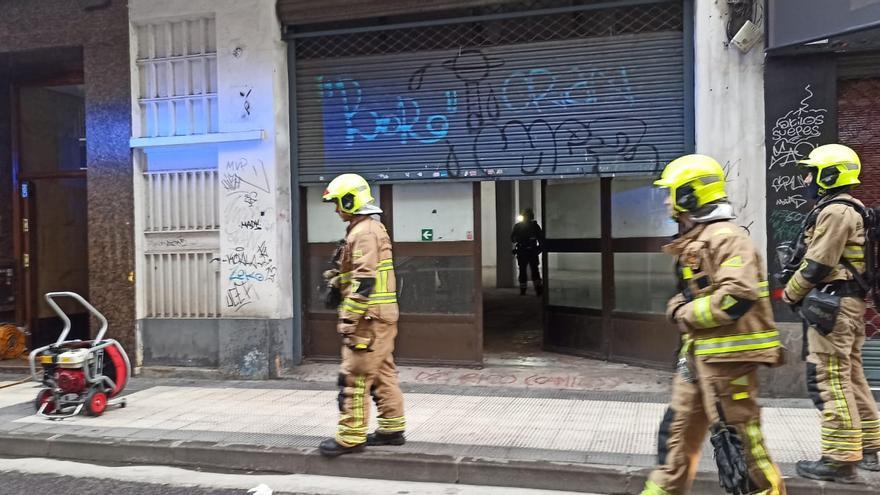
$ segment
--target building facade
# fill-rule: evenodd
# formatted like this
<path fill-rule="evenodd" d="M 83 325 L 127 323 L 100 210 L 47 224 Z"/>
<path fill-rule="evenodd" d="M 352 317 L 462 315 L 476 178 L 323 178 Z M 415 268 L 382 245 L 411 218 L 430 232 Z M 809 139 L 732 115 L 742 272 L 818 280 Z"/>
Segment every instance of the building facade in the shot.
<path fill-rule="evenodd" d="M 402 316 L 397 357 L 408 363 L 481 365 L 484 358 L 484 291 L 513 283 L 513 263 L 507 238 L 512 217 L 520 207 L 533 206 L 546 232 L 541 348 L 552 351 L 657 367 L 667 367 L 677 344 L 677 332 L 661 316 L 674 285 L 671 260 L 658 249 L 676 231 L 651 183 L 667 161 L 689 151 L 713 155 L 724 165 L 738 222 L 765 251 L 772 272 L 775 243 L 793 231 L 802 206 L 797 177 L 784 173 L 789 161 L 827 139 L 846 139 L 868 158 L 875 69 L 872 51 L 861 41 L 859 53 L 774 46 L 772 3 L 753 2 L 746 16 L 770 37 L 742 50 L 730 42 L 745 12 L 724 2 L 681 0 L 610 1 L 484 0 L 326 2 L 275 0 L 145 0 L 86 2 L 59 2 L 58 11 L 106 28 L 85 36 L 76 25 L 50 31 L 11 20 L 2 45 L 3 84 L 18 88 L 17 98 L 0 105 L 31 105 L 27 115 L 47 115 L 38 108 L 68 108 L 70 118 L 52 120 L 56 156 L 74 157 L 51 170 L 25 163 L 41 137 L 23 139 L 10 124 L 0 151 L 21 158 L 5 183 L 12 200 L 1 214 L 5 255 L 16 272 L 18 318 L 49 321 L 36 305 L 40 292 L 56 286 L 84 291 L 111 319 L 111 329 L 132 350 L 137 366 L 206 368 L 230 377 L 270 378 L 306 358 L 331 359 L 338 353 L 334 313 L 319 304 L 320 274 L 345 227 L 319 198 L 325 183 L 340 172 L 360 172 L 372 183 L 394 240 Z M 88 261 L 65 264 L 42 247 L 62 245 L 39 224 L 51 221 L 89 235 L 63 245 Z M 798 396 L 802 380 L 799 361 L 767 374 L 770 393 Z M 800 325 L 777 307 L 784 343 L 795 355 L 801 347 Z M 65 204 L 33 204 L 60 186 L 89 191 Z M 789 147 L 790 111 L 812 121 L 804 139 Z M 40 69 L 79 66 L 80 79 L 48 77 Z M 37 17 L 20 2 L 6 1 L 17 18 Z M 38 75 L 50 93 L 32 91 Z M 83 126 L 63 125 L 79 113 Z M 44 275 L 30 275 L 35 260 Z"/>
<path fill-rule="evenodd" d="M 130 72 L 128 41 L 128 9 L 125 2 L 48 0 L 43 2 L 1 1 L 0 8 L 4 13 L 0 25 L 0 134 L 0 252 L 5 289 L 0 318 L 28 328 L 30 348 L 55 341 L 62 327 L 59 320 L 42 298 L 46 292 L 67 290 L 79 293 L 104 312 L 110 324 L 109 334 L 131 350 L 136 349 L 135 316 L 135 284 L 134 203 L 129 139 L 131 135 Z M 71 338 L 87 338 L 96 327 L 84 309 L 67 301 L 61 306 L 73 322 Z M 15 359 L 0 366 L 21 366 L 23 361 Z"/>
<path fill-rule="evenodd" d="M 333 313 L 321 307 L 316 289 L 333 243 L 343 235 L 343 226 L 319 200 L 323 185 L 338 173 L 356 171 L 373 181 L 395 243 L 402 312 L 398 354 L 401 361 L 476 365 L 483 360 L 482 288 L 510 277 L 510 257 L 503 234 L 516 205 L 534 205 L 546 230 L 543 348 L 548 350 L 663 367 L 677 344 L 676 333 L 661 316 L 673 283 L 671 262 L 658 248 L 675 231 L 650 183 L 668 159 L 692 151 L 715 155 L 726 165 L 738 218 L 761 246 L 766 244 L 762 45 L 744 53 L 729 45 L 727 5 L 689 1 L 601 2 L 508 1 L 366 2 L 333 6 L 323 2 L 147 2 L 131 1 L 133 77 L 134 139 L 138 200 L 138 321 L 145 365 L 218 367 L 235 376 L 272 376 L 299 357 L 330 358 L 338 353 Z M 205 182 L 203 203 L 216 215 L 206 223 L 174 224 L 175 187 L 198 189 Z M 188 30 L 205 25 L 197 36 L 215 37 L 208 48 L 186 43 Z M 204 94 L 191 76 L 192 66 L 209 68 Z M 186 121 L 193 115 L 204 115 L 205 123 Z M 251 207 L 255 192 L 263 207 Z"/>

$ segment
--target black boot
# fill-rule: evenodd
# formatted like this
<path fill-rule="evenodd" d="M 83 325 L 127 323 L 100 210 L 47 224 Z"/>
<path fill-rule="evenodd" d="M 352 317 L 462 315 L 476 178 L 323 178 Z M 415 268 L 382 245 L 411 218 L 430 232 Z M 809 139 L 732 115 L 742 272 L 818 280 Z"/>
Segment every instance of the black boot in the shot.
<path fill-rule="evenodd" d="M 874 472 L 880 472 L 880 451 L 876 450 L 864 450 L 863 453 L 863 458 L 858 464 L 858 468 Z"/>
<path fill-rule="evenodd" d="M 796 467 L 797 474 L 803 477 L 811 479 L 843 483 L 857 483 L 860 481 L 857 474 L 855 463 L 846 463 L 834 461 L 823 457 L 817 461 L 810 461 L 802 460 L 797 462 Z"/>
<path fill-rule="evenodd" d="M 543 284 L 539 282 L 540 283 L 535 284 L 535 291 L 537 296 L 541 296 L 543 293 Z"/>
<path fill-rule="evenodd" d="M 369 446 L 383 446 L 390 445 L 397 446 L 404 445 L 406 441 L 403 431 L 398 432 L 384 433 L 377 431 L 368 435 L 366 444 Z"/>
<path fill-rule="evenodd" d="M 336 457 L 345 454 L 363 452 L 365 448 L 365 444 L 361 444 L 350 447 L 341 446 L 334 438 L 323 440 L 319 446 L 319 450 L 322 455 L 329 457 Z"/>
<path fill-rule="evenodd" d="M 526 287 L 522 286 L 520 286 L 520 294 L 521 296 L 525 296 L 526 294 Z"/>

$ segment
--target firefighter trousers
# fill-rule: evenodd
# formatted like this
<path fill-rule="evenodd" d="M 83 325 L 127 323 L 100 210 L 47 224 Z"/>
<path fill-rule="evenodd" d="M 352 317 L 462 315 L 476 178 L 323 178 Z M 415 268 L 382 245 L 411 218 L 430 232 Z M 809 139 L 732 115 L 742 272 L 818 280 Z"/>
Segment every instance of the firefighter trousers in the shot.
<path fill-rule="evenodd" d="M 839 462 L 858 462 L 862 457 L 863 450 L 880 450 L 880 416 L 864 372 L 862 360 L 862 350 L 865 340 L 865 324 L 864 319 L 865 303 L 861 298 L 845 297 L 841 299 L 841 307 L 833 330 L 825 335 L 812 326 L 808 331 L 807 384 L 809 395 L 822 414 L 821 444 L 823 456 Z"/>
<path fill-rule="evenodd" d="M 658 467 L 650 474 L 642 495 L 682 495 L 688 492 L 695 476 L 701 448 L 710 426 L 719 420 L 715 401 L 720 401 L 720 406 L 728 425 L 733 426 L 742 442 L 754 494 L 782 495 L 786 493 L 780 472 L 767 453 L 760 426 L 760 409 L 757 403 L 757 391 L 758 383 L 756 363 L 720 363 L 710 364 L 697 360 L 695 366 L 699 382 L 689 383 L 676 374 L 673 386 L 671 402 L 661 423 L 658 436 Z"/>
<path fill-rule="evenodd" d="M 530 252 L 524 253 L 518 253 L 516 257 L 518 266 L 518 280 L 520 288 L 526 288 L 528 279 L 530 272 L 533 283 L 537 291 L 542 284 L 540 265 L 540 255 L 536 252 Z"/>
<path fill-rule="evenodd" d="M 370 408 L 366 396 L 371 394 L 378 410 L 378 431 L 386 433 L 405 431 L 405 423 L 403 397 L 399 385 L 396 367 L 393 358 L 394 343 L 397 332 L 397 323 L 388 323 L 375 319 L 364 318 L 358 326 L 356 335 L 365 337 L 372 336 L 373 340 L 370 350 L 354 351 L 344 345 L 341 350 L 342 362 L 338 383 L 340 388 L 338 399 L 340 414 L 335 440 L 341 445 L 348 447 L 366 442 Z"/>

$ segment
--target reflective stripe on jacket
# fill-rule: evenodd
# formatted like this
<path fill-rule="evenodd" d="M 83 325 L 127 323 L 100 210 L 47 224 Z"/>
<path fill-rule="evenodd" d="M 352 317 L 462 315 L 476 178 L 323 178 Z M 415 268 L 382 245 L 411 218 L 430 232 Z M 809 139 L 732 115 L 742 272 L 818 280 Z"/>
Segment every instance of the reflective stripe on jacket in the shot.
<path fill-rule="evenodd" d="M 728 220 L 698 225 L 665 247 L 664 251 L 677 257 L 677 269 L 682 291 L 670 300 L 667 315 L 672 317 L 674 311 L 677 319 L 687 327 L 694 355 L 707 361 L 759 362 L 773 365 L 782 363 L 784 349 L 780 344 L 769 299 L 769 287 L 760 256 L 743 229 Z"/>

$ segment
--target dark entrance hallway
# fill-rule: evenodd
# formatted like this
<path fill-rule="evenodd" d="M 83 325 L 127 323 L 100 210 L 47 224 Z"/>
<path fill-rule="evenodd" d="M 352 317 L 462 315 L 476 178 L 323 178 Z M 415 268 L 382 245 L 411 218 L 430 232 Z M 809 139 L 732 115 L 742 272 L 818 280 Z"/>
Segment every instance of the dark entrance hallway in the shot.
<path fill-rule="evenodd" d="M 542 351 L 541 347 L 543 330 L 542 325 L 542 299 L 536 296 L 530 284 L 528 295 L 520 296 L 518 288 L 485 288 L 483 294 L 484 362 L 496 364 L 526 364 L 551 354 Z"/>

